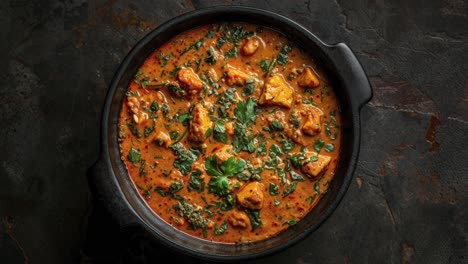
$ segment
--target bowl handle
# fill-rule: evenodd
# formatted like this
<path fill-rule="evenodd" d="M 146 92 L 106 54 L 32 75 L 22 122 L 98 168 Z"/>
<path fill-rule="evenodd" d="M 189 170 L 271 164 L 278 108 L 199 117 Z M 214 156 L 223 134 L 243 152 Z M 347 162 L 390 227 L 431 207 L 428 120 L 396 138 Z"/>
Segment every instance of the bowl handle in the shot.
<path fill-rule="evenodd" d="M 111 175 L 108 164 L 100 158 L 88 169 L 87 174 L 88 181 L 91 192 L 95 201 L 101 208 L 103 208 L 112 219 L 116 223 L 122 228 L 133 225 L 138 225 L 139 221 L 135 213 L 125 199 L 124 195 L 115 178 L 110 176 Z"/>
<path fill-rule="evenodd" d="M 331 57 L 336 62 L 335 67 L 343 78 L 344 83 L 352 89 L 349 94 L 351 98 L 351 103 L 359 109 L 366 103 L 370 101 L 372 97 L 372 88 L 365 72 L 362 66 L 350 48 L 345 43 L 339 43 L 334 45 L 326 45 L 327 55 Z"/>

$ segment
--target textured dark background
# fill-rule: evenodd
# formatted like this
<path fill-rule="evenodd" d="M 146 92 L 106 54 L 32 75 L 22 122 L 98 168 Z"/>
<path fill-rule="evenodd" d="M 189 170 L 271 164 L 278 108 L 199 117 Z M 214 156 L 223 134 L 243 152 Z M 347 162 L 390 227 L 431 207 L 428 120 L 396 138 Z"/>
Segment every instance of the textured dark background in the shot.
<path fill-rule="evenodd" d="M 165 256 L 193 264 L 195 260 L 183 258 L 153 244 L 138 230 L 116 230 L 93 204 L 86 179 L 86 170 L 97 158 L 99 150 L 99 118 L 107 88 L 114 72 L 131 47 L 147 33 L 168 19 L 191 10 L 219 4 L 237 4 L 259 7 L 293 18 L 328 43 L 344 42 L 351 46 L 367 71 L 374 89 L 374 98 L 362 111 L 362 145 L 358 168 L 350 188 L 337 210 L 321 228 L 308 238 L 284 252 L 256 261 L 263 263 L 468 263 L 468 51 L 468 2 L 461 0 L 430 1 L 426 0 L 244 1 L 44 1 L 3 0 L 0 6 L 0 263 L 99 263 L 103 261 L 144 263 L 156 262 Z"/>

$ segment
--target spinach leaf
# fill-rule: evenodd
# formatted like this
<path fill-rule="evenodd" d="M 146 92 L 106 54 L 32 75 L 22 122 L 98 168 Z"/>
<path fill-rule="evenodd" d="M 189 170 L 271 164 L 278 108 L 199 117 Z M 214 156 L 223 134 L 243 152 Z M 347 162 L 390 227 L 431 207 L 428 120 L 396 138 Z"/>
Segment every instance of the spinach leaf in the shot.
<path fill-rule="evenodd" d="M 245 210 L 247 215 L 249 218 L 252 228 L 252 230 L 254 230 L 259 227 L 263 225 L 261 218 L 260 220 L 260 215 L 258 210 Z"/>
<path fill-rule="evenodd" d="M 314 149 L 318 154 L 324 145 L 324 141 L 320 138 L 318 138 L 315 143 L 313 147 L 314 147 Z"/>
<path fill-rule="evenodd" d="M 200 193 L 203 192 L 205 187 L 205 183 L 201 177 L 202 172 L 199 170 L 194 170 L 191 174 L 189 181 L 189 185 L 188 188 L 189 191 L 195 190 Z"/>
<path fill-rule="evenodd" d="M 184 175 L 188 174 L 191 170 L 193 164 L 198 158 L 199 151 L 193 150 L 194 149 L 188 150 L 186 149 L 179 143 L 175 145 L 171 145 L 171 146 L 178 156 L 175 160 L 173 164 L 173 166 L 177 168 Z"/>

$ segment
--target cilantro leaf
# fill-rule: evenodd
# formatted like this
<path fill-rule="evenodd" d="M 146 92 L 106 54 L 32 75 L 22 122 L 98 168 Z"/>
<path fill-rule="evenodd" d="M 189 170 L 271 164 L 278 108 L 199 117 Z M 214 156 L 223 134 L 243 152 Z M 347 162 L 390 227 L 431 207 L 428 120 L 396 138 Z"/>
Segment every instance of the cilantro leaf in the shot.
<path fill-rule="evenodd" d="M 255 99 L 249 98 L 247 102 L 241 101 L 238 102 L 236 107 L 234 111 L 235 117 L 242 123 L 248 125 L 256 121 L 257 115 L 257 103 Z"/>
<path fill-rule="evenodd" d="M 215 155 L 211 157 L 207 157 L 205 161 L 205 168 L 207 173 L 212 176 L 223 176 L 223 174 L 218 168 L 217 160 L 217 156 Z"/>
<path fill-rule="evenodd" d="M 226 196 L 230 191 L 230 182 L 227 176 L 221 176 L 219 177 L 212 177 L 209 182 L 209 192 L 217 195 L 223 197 L 221 196 Z"/>
<path fill-rule="evenodd" d="M 230 182 L 229 178 L 241 172 L 245 169 L 246 165 L 245 161 L 241 159 L 236 161 L 234 157 L 231 157 L 227 160 L 223 162 L 219 168 L 218 165 L 218 160 L 216 154 L 212 157 L 207 157 L 205 163 L 205 168 L 207 173 L 212 176 L 209 182 L 209 192 L 217 195 L 221 197 L 228 195 L 231 189 L 230 186 Z"/>
<path fill-rule="evenodd" d="M 233 176 L 241 172 L 245 169 L 246 165 L 246 163 L 243 159 L 239 159 L 237 162 L 235 159 L 235 157 L 230 157 L 228 160 L 224 161 L 221 165 L 221 171 L 222 169 L 224 175 L 227 176 Z"/>

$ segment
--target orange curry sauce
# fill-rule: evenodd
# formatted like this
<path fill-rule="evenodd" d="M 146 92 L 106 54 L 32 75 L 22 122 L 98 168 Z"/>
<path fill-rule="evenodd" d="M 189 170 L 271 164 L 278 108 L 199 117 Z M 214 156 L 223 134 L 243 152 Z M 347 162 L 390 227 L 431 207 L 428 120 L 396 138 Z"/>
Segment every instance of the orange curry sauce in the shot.
<path fill-rule="evenodd" d="M 129 174 L 142 196 L 155 213 L 175 228 L 202 239 L 228 243 L 252 242 L 269 238 L 293 226 L 311 211 L 325 192 L 334 175 L 340 148 L 340 112 L 336 96 L 325 75 L 317 66 L 312 58 L 279 32 L 253 24 L 237 23 L 225 23 L 199 27 L 180 34 L 159 48 L 147 58 L 129 85 L 119 119 L 121 156 L 127 167 Z"/>

